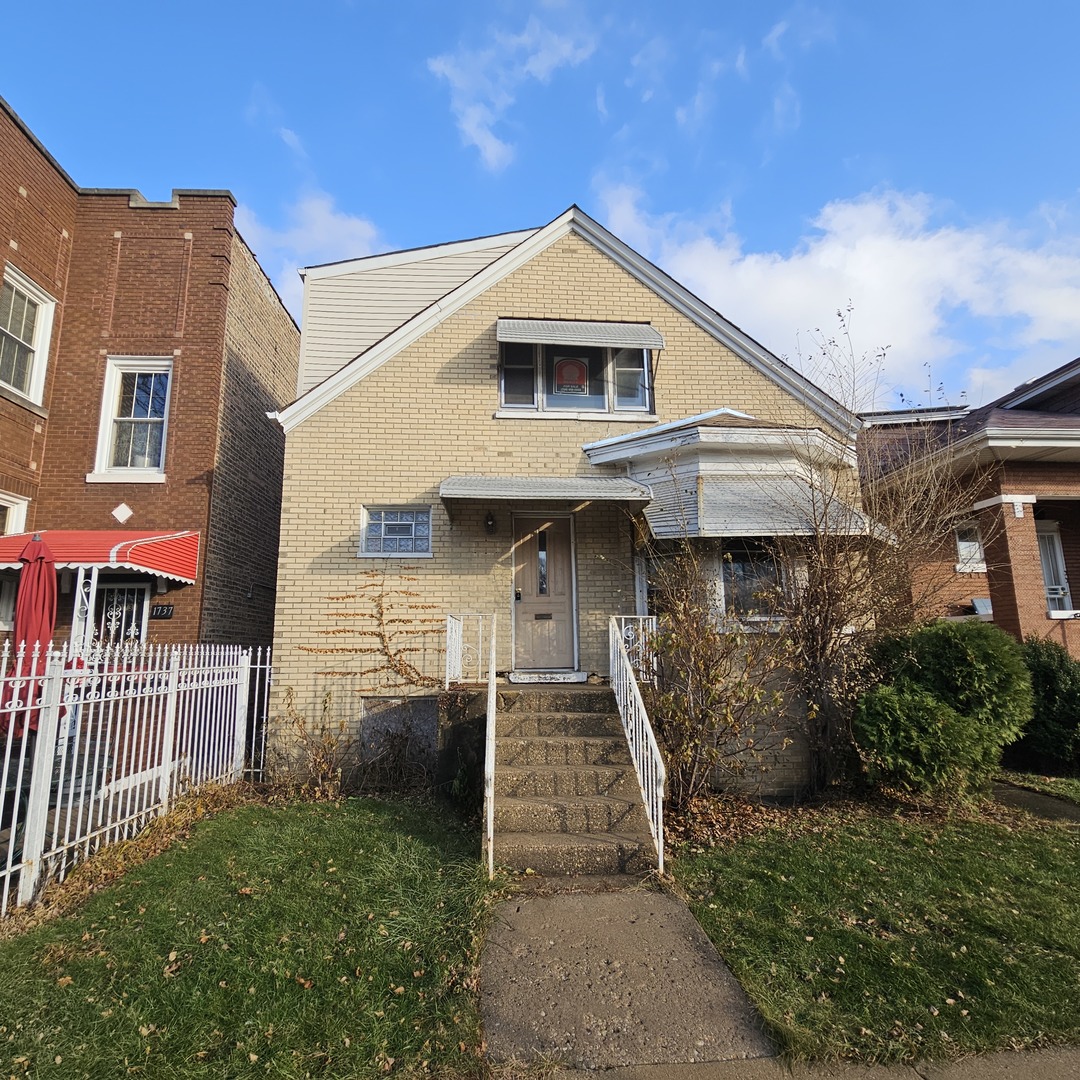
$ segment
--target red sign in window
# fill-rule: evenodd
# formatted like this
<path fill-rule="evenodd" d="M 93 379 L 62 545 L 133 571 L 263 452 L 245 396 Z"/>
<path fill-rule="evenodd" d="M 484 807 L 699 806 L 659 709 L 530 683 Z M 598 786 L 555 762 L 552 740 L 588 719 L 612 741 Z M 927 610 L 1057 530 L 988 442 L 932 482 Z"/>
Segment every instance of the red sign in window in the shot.
<path fill-rule="evenodd" d="M 588 366 L 585 361 L 574 358 L 556 358 L 554 366 L 554 393 L 560 394 L 588 395 Z"/>

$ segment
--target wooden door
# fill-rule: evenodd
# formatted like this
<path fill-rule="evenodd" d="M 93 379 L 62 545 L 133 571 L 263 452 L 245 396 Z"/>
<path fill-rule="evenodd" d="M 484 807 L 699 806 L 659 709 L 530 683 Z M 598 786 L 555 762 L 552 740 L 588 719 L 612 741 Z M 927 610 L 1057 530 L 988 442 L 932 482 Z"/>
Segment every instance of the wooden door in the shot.
<path fill-rule="evenodd" d="M 572 670 L 575 665 L 575 642 L 576 626 L 571 525 L 569 517 L 516 517 L 514 521 L 515 537 L 514 615 L 515 625 L 515 670 Z"/>

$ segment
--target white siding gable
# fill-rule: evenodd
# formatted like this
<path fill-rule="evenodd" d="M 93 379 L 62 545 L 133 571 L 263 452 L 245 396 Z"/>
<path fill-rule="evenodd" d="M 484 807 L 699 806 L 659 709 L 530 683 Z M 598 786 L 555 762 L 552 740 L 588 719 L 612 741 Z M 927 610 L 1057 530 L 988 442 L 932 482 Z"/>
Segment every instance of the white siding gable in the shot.
<path fill-rule="evenodd" d="M 529 231 L 375 257 L 308 269 L 305 273 L 304 303 L 297 392 L 299 397 L 435 301 L 456 288 L 533 233 Z"/>

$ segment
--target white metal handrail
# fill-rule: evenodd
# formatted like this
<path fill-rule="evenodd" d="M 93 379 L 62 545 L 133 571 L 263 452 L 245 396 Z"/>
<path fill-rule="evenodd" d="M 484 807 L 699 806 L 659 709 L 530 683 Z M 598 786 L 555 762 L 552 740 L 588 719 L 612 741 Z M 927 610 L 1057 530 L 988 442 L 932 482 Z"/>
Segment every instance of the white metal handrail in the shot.
<path fill-rule="evenodd" d="M 656 848 L 659 873 L 664 874 L 663 800 L 666 775 L 665 766 L 643 702 L 624 635 L 623 618 L 612 616 L 609 623 L 610 676 L 631 755 L 638 778 L 651 834 Z"/>
<path fill-rule="evenodd" d="M 496 655 L 496 616 L 492 613 L 489 640 L 489 651 L 487 675 L 485 738 L 484 810 L 485 822 L 485 852 L 489 879 L 494 878 L 494 807 L 495 797 L 494 784 L 495 774 L 496 694 L 495 677 Z"/>
<path fill-rule="evenodd" d="M 490 614 L 447 614 L 446 637 L 446 663 L 444 688 L 448 689 L 455 684 L 482 684 L 485 680 L 484 662 L 485 658 L 485 635 L 488 631 L 486 626 L 487 620 L 494 618 Z M 492 621 L 491 632 L 495 628 Z"/>

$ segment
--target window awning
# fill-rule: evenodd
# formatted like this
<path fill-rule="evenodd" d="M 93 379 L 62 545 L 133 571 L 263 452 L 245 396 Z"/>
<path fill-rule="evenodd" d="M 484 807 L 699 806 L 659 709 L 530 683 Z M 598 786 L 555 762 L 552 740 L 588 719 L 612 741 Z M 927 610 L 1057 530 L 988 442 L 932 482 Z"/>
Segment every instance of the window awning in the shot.
<path fill-rule="evenodd" d="M 452 476 L 443 481 L 438 492 L 442 500 L 477 501 L 519 501 L 527 503 L 542 501 L 603 501 L 645 504 L 653 498 L 650 487 L 625 477 L 522 477 Z"/>
<path fill-rule="evenodd" d="M 653 326 L 643 323 L 597 322 L 565 320 L 499 318 L 497 324 L 497 339 L 501 342 L 508 342 L 660 349 L 664 348 L 664 338 Z"/>
<path fill-rule="evenodd" d="M 189 584 L 196 580 L 200 535 L 198 531 L 184 530 L 167 533 L 118 530 L 37 530 L 52 552 L 57 569 L 80 567 L 127 570 L 154 575 Z M 0 569 L 20 569 L 19 555 L 34 533 L 0 536 Z"/>

